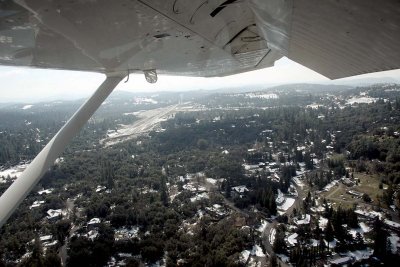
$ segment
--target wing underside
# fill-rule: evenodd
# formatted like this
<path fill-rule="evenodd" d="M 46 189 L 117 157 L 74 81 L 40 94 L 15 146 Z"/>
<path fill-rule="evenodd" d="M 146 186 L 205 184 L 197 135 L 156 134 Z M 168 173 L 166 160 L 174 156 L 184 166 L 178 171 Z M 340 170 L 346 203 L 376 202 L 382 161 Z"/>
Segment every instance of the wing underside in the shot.
<path fill-rule="evenodd" d="M 0 64 L 5 65 L 91 71 L 104 73 L 156 69 L 158 73 L 191 76 L 221 76 L 273 66 L 276 60 L 285 56 L 330 78 L 338 78 L 365 73 L 399 68 L 400 62 L 400 3 L 395 0 L 376 1 L 372 0 L 286 0 L 133 0 L 83 0 L 79 1 L 49 0 L 17 0 L 0 2 Z"/>

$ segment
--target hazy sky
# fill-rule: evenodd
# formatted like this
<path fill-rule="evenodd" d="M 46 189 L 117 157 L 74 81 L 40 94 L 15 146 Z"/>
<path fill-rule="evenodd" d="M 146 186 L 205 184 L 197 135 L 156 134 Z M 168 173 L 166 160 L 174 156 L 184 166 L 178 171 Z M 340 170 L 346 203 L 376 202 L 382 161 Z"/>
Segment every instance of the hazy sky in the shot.
<path fill-rule="evenodd" d="M 46 70 L 30 68 L 12 67 L 0 67 L 0 79 L 1 83 L 0 96 L 0 102 L 34 102 L 44 100 L 50 100 L 66 98 L 69 99 L 82 97 L 90 95 L 104 79 L 104 75 L 87 72 L 66 71 L 56 70 Z M 311 83 L 326 82 L 330 80 L 309 69 L 286 58 L 283 58 L 276 62 L 274 67 L 220 78 L 197 78 L 166 76 L 159 76 L 158 82 L 154 84 L 150 84 L 145 81 L 144 75 L 131 75 L 128 83 L 121 82 L 116 90 L 133 91 L 160 91 L 206 89 L 214 89 L 224 87 L 246 85 L 246 86 L 263 84 L 268 85 L 274 84 L 297 83 Z M 392 71 L 388 71 L 352 77 L 351 79 L 389 77 L 396 79 L 400 79 L 400 69 Z"/>

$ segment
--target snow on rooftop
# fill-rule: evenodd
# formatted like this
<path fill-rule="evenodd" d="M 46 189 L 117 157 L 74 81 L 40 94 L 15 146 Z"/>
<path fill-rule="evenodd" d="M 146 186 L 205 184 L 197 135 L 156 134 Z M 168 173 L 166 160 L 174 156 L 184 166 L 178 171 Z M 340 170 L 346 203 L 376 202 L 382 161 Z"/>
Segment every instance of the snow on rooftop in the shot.
<path fill-rule="evenodd" d="M 295 246 L 297 243 L 297 239 L 298 235 L 299 234 L 295 233 L 293 234 L 289 236 L 288 236 L 287 240 L 288 242 L 291 246 Z"/>
<path fill-rule="evenodd" d="M 373 218 L 371 219 L 378 217 L 381 219 L 383 218 L 383 214 L 379 212 L 374 211 L 370 211 L 358 209 L 356 209 L 355 212 L 356 214 L 370 218 Z"/>
<path fill-rule="evenodd" d="M 129 229 L 124 227 L 122 228 L 116 229 L 114 233 L 114 238 L 116 241 L 120 240 L 124 240 L 138 237 L 139 230 L 140 229 L 136 226 Z"/>
<path fill-rule="evenodd" d="M 323 107 L 323 105 L 318 105 L 320 104 L 312 103 L 314 104 L 310 104 L 306 106 L 307 108 L 318 109 L 319 107 Z"/>
<path fill-rule="evenodd" d="M 45 189 L 38 191 L 39 196 L 40 195 L 45 194 L 49 194 L 53 192 L 54 190 L 54 188 L 48 188 L 50 189 Z"/>
<path fill-rule="evenodd" d="M 283 204 L 278 206 L 277 207 L 280 212 L 278 213 L 283 214 L 285 212 L 294 204 L 295 200 L 296 199 L 292 198 L 288 197 L 289 198 L 286 198 Z"/>
<path fill-rule="evenodd" d="M 99 224 L 101 222 L 100 218 L 93 218 L 88 222 L 88 226 L 89 225 Z"/>
<path fill-rule="evenodd" d="M 233 190 L 239 193 L 243 193 L 249 191 L 246 186 L 242 185 L 240 186 L 232 187 Z"/>
<path fill-rule="evenodd" d="M 34 201 L 32 205 L 31 204 L 30 209 L 34 208 L 39 207 L 46 202 L 44 201 Z"/>
<path fill-rule="evenodd" d="M 189 183 L 184 185 L 183 184 L 183 188 L 186 190 L 188 190 L 192 192 L 201 191 L 206 191 L 206 188 L 202 186 L 198 186 L 191 184 L 193 183 Z"/>
<path fill-rule="evenodd" d="M 217 179 L 211 178 L 206 178 L 206 180 L 207 182 L 212 184 L 214 185 L 219 181 Z"/>
<path fill-rule="evenodd" d="M 198 200 L 204 199 L 208 199 L 209 197 L 207 193 L 206 192 L 202 192 L 204 193 L 196 194 L 194 197 L 190 198 L 191 202 L 200 201 Z"/>
<path fill-rule="evenodd" d="M 284 195 L 283 194 L 279 188 L 278 190 L 278 194 L 275 200 L 277 205 L 280 205 L 284 203 L 285 199 Z"/>
<path fill-rule="evenodd" d="M 240 262 L 245 263 L 246 263 L 251 254 L 249 250 L 245 250 L 241 252 L 239 258 Z"/>
<path fill-rule="evenodd" d="M 47 235 L 39 237 L 40 241 L 42 241 L 43 242 L 52 240 L 52 237 L 54 236 L 50 235 Z"/>
<path fill-rule="evenodd" d="M 386 225 L 387 225 L 394 228 L 399 229 L 400 229 L 400 224 L 396 222 L 386 219 L 383 221 Z"/>
<path fill-rule="evenodd" d="M 307 215 L 302 216 L 302 219 L 295 218 L 294 221 L 294 223 L 298 225 L 302 225 L 309 224 L 310 222 L 311 216 L 309 214 L 305 214 Z"/>
<path fill-rule="evenodd" d="M 262 250 L 262 248 L 258 245 L 254 245 L 251 251 L 251 255 L 259 257 L 264 257 L 266 256 Z"/>
<path fill-rule="evenodd" d="M 95 191 L 96 193 L 97 191 L 97 193 L 102 191 L 106 189 L 106 187 L 104 186 L 98 185 Z"/>
<path fill-rule="evenodd" d="M 328 221 L 329 220 L 323 217 L 320 217 L 318 223 L 319 223 L 319 227 L 323 230 L 326 228 Z"/>
<path fill-rule="evenodd" d="M 47 212 L 48 216 L 46 217 L 49 219 L 54 219 L 60 217 L 62 214 L 62 210 L 60 209 L 55 210 L 51 209 L 50 208 Z"/>
<path fill-rule="evenodd" d="M 266 228 L 268 224 L 269 223 L 265 220 L 261 220 L 261 224 L 259 228 L 257 228 L 257 232 L 258 231 L 261 233 L 263 233 Z"/>
<path fill-rule="evenodd" d="M 323 191 L 328 191 L 334 186 L 338 184 L 338 181 L 332 181 L 332 182 L 328 184 L 324 187 Z"/>

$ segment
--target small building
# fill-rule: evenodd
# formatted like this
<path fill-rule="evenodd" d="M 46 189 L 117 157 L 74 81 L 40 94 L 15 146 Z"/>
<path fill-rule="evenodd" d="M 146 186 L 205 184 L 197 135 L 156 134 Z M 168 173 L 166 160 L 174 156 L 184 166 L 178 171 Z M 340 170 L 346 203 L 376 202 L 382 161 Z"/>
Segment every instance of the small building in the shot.
<path fill-rule="evenodd" d="M 293 220 L 296 225 L 305 225 L 310 223 L 311 217 L 309 214 L 307 214 L 303 215 L 300 219 L 298 218 L 296 218 Z"/>
<path fill-rule="evenodd" d="M 98 185 L 95 191 L 97 192 L 95 193 L 99 193 L 107 189 L 106 188 L 105 186 Z"/>
<path fill-rule="evenodd" d="M 347 186 L 350 187 L 354 186 L 355 184 L 356 183 L 349 178 L 342 178 L 342 183 Z"/>
<path fill-rule="evenodd" d="M 39 207 L 46 202 L 44 201 L 34 201 L 32 205 L 31 204 L 30 209 Z"/>
<path fill-rule="evenodd" d="M 47 212 L 48 216 L 46 218 L 50 220 L 54 220 L 58 219 L 62 217 L 62 210 L 60 209 L 55 210 L 51 209 L 50 208 Z"/>
<path fill-rule="evenodd" d="M 101 222 L 100 218 L 92 218 L 87 224 L 88 227 L 95 227 L 99 226 L 99 225 Z"/>
<path fill-rule="evenodd" d="M 40 195 L 44 194 L 48 194 L 52 193 L 54 189 L 52 188 L 48 189 L 46 189 L 45 191 L 45 189 L 38 191 L 39 196 Z"/>
<path fill-rule="evenodd" d="M 297 242 L 297 240 L 298 234 L 296 233 L 293 234 L 287 237 L 287 241 L 290 247 L 291 246 L 296 246 Z"/>
<path fill-rule="evenodd" d="M 393 230 L 398 231 L 400 230 L 400 223 L 395 222 L 387 219 L 386 219 L 383 221 L 386 226 Z"/>

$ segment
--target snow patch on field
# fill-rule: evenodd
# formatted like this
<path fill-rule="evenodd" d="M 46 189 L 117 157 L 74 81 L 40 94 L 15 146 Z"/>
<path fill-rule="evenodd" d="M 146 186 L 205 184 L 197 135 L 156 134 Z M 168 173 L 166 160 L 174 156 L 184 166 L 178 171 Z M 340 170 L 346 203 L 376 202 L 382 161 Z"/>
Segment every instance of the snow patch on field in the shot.
<path fill-rule="evenodd" d="M 350 105 L 357 103 L 361 104 L 362 103 L 372 103 L 376 101 L 377 100 L 376 98 L 366 97 L 353 97 L 347 100 L 347 104 L 351 104 Z"/>
<path fill-rule="evenodd" d="M 212 178 L 206 178 L 206 180 L 207 182 L 213 184 L 214 186 L 217 182 L 217 180 Z"/>
<path fill-rule="evenodd" d="M 33 107 L 33 105 L 26 105 L 21 108 L 23 110 L 29 109 Z"/>
<path fill-rule="evenodd" d="M 397 253 L 398 249 L 400 246 L 399 240 L 400 240 L 399 236 L 395 235 L 397 234 L 392 233 L 389 237 L 390 245 L 392 253 L 395 254 Z"/>
<path fill-rule="evenodd" d="M 0 167 L 0 183 L 4 183 L 6 178 L 9 176 L 9 177 L 14 178 L 14 177 L 18 178 L 27 167 L 30 164 L 28 163 L 21 163 L 18 165 L 14 166 L 7 169 L 1 169 Z M 3 177 L 4 179 L 2 179 Z"/>
<path fill-rule="evenodd" d="M 323 191 L 327 191 L 326 192 L 330 190 L 333 186 L 337 185 L 339 183 L 336 181 L 332 181 L 332 182 L 328 184 L 324 187 Z"/>
<path fill-rule="evenodd" d="M 198 201 L 202 199 L 208 199 L 209 197 L 207 193 L 206 192 L 202 192 L 204 193 L 198 194 L 190 199 L 192 203 L 193 202 Z"/>
<path fill-rule="evenodd" d="M 258 257 L 264 257 L 266 256 L 263 252 L 261 247 L 258 245 L 254 245 L 251 251 L 251 255 L 254 255 Z"/>

